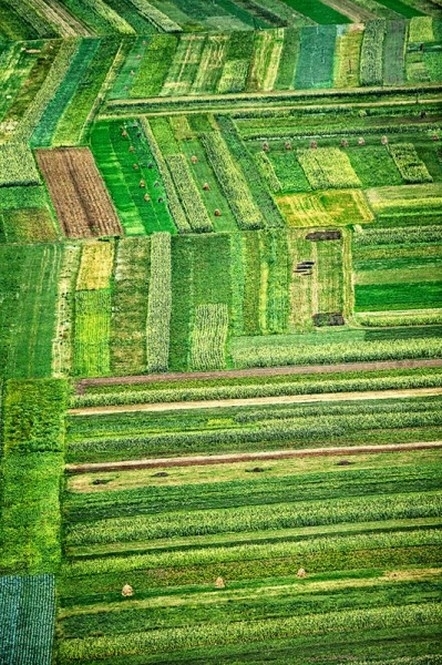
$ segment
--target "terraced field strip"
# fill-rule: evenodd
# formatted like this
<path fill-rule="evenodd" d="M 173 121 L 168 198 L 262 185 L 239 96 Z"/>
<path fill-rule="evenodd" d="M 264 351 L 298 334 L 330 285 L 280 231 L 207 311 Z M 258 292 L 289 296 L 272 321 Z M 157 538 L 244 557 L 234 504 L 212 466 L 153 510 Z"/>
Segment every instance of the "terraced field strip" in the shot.
<path fill-rule="evenodd" d="M 371 446 L 360 446 L 324 448 L 310 448 L 299 450 L 278 450 L 248 453 L 201 456 L 196 456 L 161 458 L 153 458 L 115 462 L 76 464 L 65 464 L 65 472 L 77 474 L 91 472 L 112 471 L 164 467 L 177 467 L 203 465 L 214 465 L 241 462 L 296 458 L 296 457 L 356 455 L 360 454 L 401 452 L 418 450 L 437 449 L 442 448 L 442 441 L 433 441 L 431 442 L 421 442 L 398 444 L 390 444 Z"/>
<path fill-rule="evenodd" d="M 102 386 L 177 381 L 203 379 L 237 379 L 252 377 L 315 374 L 325 374 L 341 372 L 392 370 L 396 369 L 431 368 L 442 367 L 442 359 L 435 358 L 433 359 L 386 361 L 372 362 L 353 362 L 338 364 L 286 366 L 280 367 L 271 367 L 237 370 L 227 370 L 207 372 L 168 373 L 114 377 L 108 377 L 83 379 L 76 381 L 76 391 L 79 395 L 90 386 Z"/>

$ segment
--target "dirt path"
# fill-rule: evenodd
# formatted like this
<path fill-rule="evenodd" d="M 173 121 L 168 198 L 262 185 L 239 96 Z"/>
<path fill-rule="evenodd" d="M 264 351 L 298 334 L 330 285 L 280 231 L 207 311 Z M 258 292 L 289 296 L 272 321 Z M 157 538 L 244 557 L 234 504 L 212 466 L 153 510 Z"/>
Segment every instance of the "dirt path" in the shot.
<path fill-rule="evenodd" d="M 152 403 L 144 403 L 125 405 L 118 405 L 74 408 L 69 410 L 70 415 L 79 416 L 100 415 L 135 412 L 157 412 L 205 409 L 209 409 L 274 405 L 290 405 L 300 403 L 371 400 L 388 399 L 403 399 L 417 397 L 425 397 L 442 395 L 442 388 L 430 388 L 407 389 L 395 390 L 371 391 L 340 392 L 300 395 L 284 395 L 265 397 L 191 401 Z"/>
<path fill-rule="evenodd" d="M 102 386 L 159 382 L 174 382 L 190 380 L 233 379 L 251 378 L 255 377 L 316 374 L 324 374 L 344 372 L 375 371 L 401 369 L 430 368 L 442 367 L 442 359 L 419 359 L 417 360 L 379 361 L 369 362 L 354 362 L 326 365 L 307 365 L 259 368 L 236 370 L 223 370 L 210 372 L 170 373 L 84 379 L 77 381 L 76 386 L 76 393 L 81 395 L 88 386 Z"/>
<path fill-rule="evenodd" d="M 206 456 L 196 456 L 133 460 L 115 462 L 80 464 L 66 464 L 65 469 L 68 473 L 77 474 L 91 472 L 114 471 L 163 467 L 175 467 L 205 465 L 213 465 L 249 461 L 259 461 L 277 459 L 286 459 L 305 456 L 345 456 L 369 453 L 403 452 L 413 450 L 421 450 L 442 448 L 442 441 L 420 442 L 401 444 L 391 444 L 372 446 L 337 447 L 294 450 L 283 450 L 249 453 L 240 453 Z"/>

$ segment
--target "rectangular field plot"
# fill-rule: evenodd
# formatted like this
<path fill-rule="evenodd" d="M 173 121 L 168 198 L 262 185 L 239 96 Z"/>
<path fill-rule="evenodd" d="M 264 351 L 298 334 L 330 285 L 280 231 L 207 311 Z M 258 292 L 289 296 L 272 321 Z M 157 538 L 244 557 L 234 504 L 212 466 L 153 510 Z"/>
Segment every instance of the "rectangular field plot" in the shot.
<path fill-rule="evenodd" d="M 429 451 L 352 457 L 344 467 L 339 456 L 316 458 L 231 463 L 218 466 L 190 466 L 79 475 L 68 478 L 63 505 L 65 559 L 60 577 L 57 625 L 58 653 L 62 663 L 124 660 L 128 663 L 254 662 L 264 664 L 263 652 L 281 662 L 288 652 L 294 665 L 324 665 L 331 656 L 363 659 L 368 651 L 381 659 L 388 643 L 389 655 L 411 663 L 417 656 L 438 653 L 435 620 L 438 610 L 434 600 L 440 587 L 439 502 L 436 491 L 440 478 L 438 453 Z"/>
<path fill-rule="evenodd" d="M 308 28 L 304 28 L 301 33 L 300 49 L 295 79 L 295 88 L 303 89 L 314 88 L 325 88 L 332 87 L 334 54 L 336 35 L 336 26 L 328 25 Z"/>
<path fill-rule="evenodd" d="M 313 189 L 346 188 L 358 187 L 362 184 L 353 169 L 351 164 L 346 154 L 337 148 L 318 148 L 314 150 L 306 150 L 298 151 L 297 156 L 300 164 Z"/>
<path fill-rule="evenodd" d="M 0 658 L 6 663 L 18 663 L 24 660 L 31 665 L 50 665 L 52 661 L 52 654 L 55 617 L 55 580 L 53 575 L 37 575 L 24 577 L 14 576 L 0 577 L 0 625 L 2 637 L 0 648 Z"/>
<path fill-rule="evenodd" d="M 122 231 L 120 224 L 108 194 L 89 150 L 84 148 L 53 150 L 41 150 L 36 153 L 38 162 L 46 180 L 57 215 L 64 232 L 68 237 L 75 238 L 99 236 L 120 235 Z"/>
<path fill-rule="evenodd" d="M 442 295 L 442 250 L 440 242 L 425 243 L 431 236 L 431 226 L 412 233 L 406 227 L 398 230 L 390 235 L 387 228 L 380 233 L 356 234 L 354 238 L 353 249 L 355 296 L 356 311 L 374 312 L 379 311 L 392 312 L 399 310 L 398 316 L 402 310 L 422 310 L 440 307 Z M 419 322 L 419 311 L 415 319 Z"/>
<path fill-rule="evenodd" d="M 276 202 L 289 227 L 320 226 L 358 224 L 371 222 L 374 218 L 363 192 L 356 190 L 341 190 L 339 191 L 325 191 L 320 193 L 283 195 L 275 197 Z"/>
<path fill-rule="evenodd" d="M 63 249 L 60 244 L 52 245 L 0 245 L 0 377 L 40 377 L 49 376 L 51 372 L 51 357 L 52 341 L 55 331 L 57 288 Z"/>
<path fill-rule="evenodd" d="M 96 123 L 92 133 L 92 150 L 124 229 L 127 235 L 140 235 L 160 231 L 176 232 L 168 205 L 168 199 L 161 174 L 148 142 L 139 123 L 135 121 L 127 123 L 122 126 L 116 121 L 109 123 Z"/>
<path fill-rule="evenodd" d="M 430 183 L 432 184 L 412 185 L 397 187 L 383 187 L 373 188 L 366 191 L 367 200 L 379 219 L 386 218 L 399 226 L 407 223 L 407 217 L 413 223 L 420 225 L 425 224 L 433 224 L 440 215 L 442 210 L 442 183 Z"/>

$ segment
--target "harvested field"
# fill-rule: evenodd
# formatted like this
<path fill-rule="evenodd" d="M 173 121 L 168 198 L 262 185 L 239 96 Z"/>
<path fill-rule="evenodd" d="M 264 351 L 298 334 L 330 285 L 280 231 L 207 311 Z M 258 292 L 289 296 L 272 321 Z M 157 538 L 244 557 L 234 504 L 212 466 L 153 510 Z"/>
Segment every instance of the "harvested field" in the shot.
<path fill-rule="evenodd" d="M 74 238 L 109 236 L 122 234 L 122 229 L 118 219 L 89 149 L 85 148 L 70 148 L 53 150 L 40 150 L 36 153 L 38 163 L 48 185 L 49 191 L 61 226 L 67 237 Z"/>

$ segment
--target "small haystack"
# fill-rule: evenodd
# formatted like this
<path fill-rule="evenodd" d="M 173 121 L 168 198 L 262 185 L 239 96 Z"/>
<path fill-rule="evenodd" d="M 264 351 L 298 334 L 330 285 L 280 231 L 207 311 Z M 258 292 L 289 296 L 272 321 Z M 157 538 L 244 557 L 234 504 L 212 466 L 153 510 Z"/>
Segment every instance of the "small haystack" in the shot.
<path fill-rule="evenodd" d="M 307 575 L 306 570 L 304 568 L 300 568 L 297 573 L 297 577 L 300 578 L 305 578 Z"/>
<path fill-rule="evenodd" d="M 224 589 L 226 585 L 224 580 L 223 577 L 219 576 L 216 580 L 215 583 L 215 587 L 219 589 Z"/>
<path fill-rule="evenodd" d="M 122 589 L 121 593 L 123 597 L 130 597 L 134 595 L 133 587 L 131 585 L 127 584 L 125 584 Z"/>

